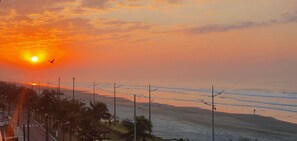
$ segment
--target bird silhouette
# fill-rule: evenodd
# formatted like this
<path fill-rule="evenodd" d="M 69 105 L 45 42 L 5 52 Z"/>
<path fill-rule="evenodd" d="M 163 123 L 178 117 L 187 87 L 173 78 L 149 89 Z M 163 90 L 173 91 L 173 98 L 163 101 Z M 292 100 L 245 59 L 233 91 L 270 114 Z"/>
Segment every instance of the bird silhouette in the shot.
<path fill-rule="evenodd" d="M 49 62 L 53 64 L 55 60 L 56 59 L 51 59 L 53 60 L 48 60 Z"/>

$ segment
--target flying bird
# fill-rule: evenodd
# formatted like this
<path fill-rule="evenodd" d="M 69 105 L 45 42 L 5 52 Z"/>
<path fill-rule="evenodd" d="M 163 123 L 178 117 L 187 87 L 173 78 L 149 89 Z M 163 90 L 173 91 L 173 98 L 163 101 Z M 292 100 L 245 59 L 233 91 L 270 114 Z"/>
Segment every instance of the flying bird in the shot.
<path fill-rule="evenodd" d="M 53 60 L 48 60 L 49 62 L 53 64 L 55 60 L 56 59 L 51 59 Z"/>

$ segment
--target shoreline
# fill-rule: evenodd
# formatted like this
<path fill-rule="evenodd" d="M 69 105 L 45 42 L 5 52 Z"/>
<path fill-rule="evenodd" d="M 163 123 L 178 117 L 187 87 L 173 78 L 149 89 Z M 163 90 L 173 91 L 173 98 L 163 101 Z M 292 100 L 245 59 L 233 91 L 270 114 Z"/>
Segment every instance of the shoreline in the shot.
<path fill-rule="evenodd" d="M 222 141 L 228 139 L 237 139 L 241 137 L 246 137 L 252 139 L 260 139 L 264 141 L 276 140 L 285 141 L 292 141 L 297 139 L 297 124 L 284 121 L 271 117 L 265 116 L 246 114 L 242 114 L 219 112 L 215 112 L 215 129 L 216 133 L 215 137 L 221 139 Z M 153 133 L 155 135 L 166 139 L 173 138 L 187 138 L 195 140 L 211 140 L 211 110 L 203 109 L 196 107 L 181 107 L 165 104 L 152 103 L 152 111 Z M 117 97 L 117 114 L 120 120 L 133 117 L 133 102 L 128 99 Z M 75 97 L 82 100 L 88 105 L 88 102 L 93 99 L 93 94 L 86 91 L 82 91 L 76 90 Z M 112 114 L 113 112 L 113 98 L 96 93 L 96 100 L 106 103 Z M 137 103 L 137 114 L 148 117 L 148 107 L 146 103 Z M 72 91 L 68 89 L 60 89 L 67 96 L 72 96 Z"/>
<path fill-rule="evenodd" d="M 170 106 L 172 107 L 186 109 L 190 109 L 194 108 L 195 109 L 199 109 L 203 110 L 210 111 L 211 107 L 209 109 L 200 107 L 189 106 L 177 105 L 162 103 L 152 102 L 152 104 L 161 105 L 166 105 L 170 107 Z M 266 117 L 269 118 L 273 118 L 280 121 L 292 124 L 297 124 L 297 116 L 296 118 L 296 122 L 291 122 L 288 120 L 282 120 L 282 119 L 267 115 L 256 114 L 256 116 Z M 234 112 L 220 111 L 216 111 L 216 113 L 234 114 L 237 115 L 255 115 L 251 113 L 252 114 L 242 113 Z M 83 90 L 76 90 L 76 92 L 84 93 L 84 94 L 88 95 L 93 95 L 93 93 Z M 133 102 L 132 100 L 132 96 L 131 94 L 131 99 L 124 97 L 122 97 L 118 96 L 117 99 L 127 100 L 129 102 Z M 97 94 L 101 92 L 102 91 L 98 92 L 97 91 L 96 96 L 98 96 L 112 98 L 112 96 L 105 95 L 99 94 Z M 71 91 L 72 93 L 72 90 L 65 88 L 64 88 L 60 90 L 67 91 Z M 140 101 L 142 102 L 137 101 L 137 103 L 143 104 L 147 104 L 147 102 Z M 89 96 L 91 97 L 93 96 Z M 260 111 L 262 111 L 261 109 Z M 273 111 L 272 109 L 271 111 Z"/>

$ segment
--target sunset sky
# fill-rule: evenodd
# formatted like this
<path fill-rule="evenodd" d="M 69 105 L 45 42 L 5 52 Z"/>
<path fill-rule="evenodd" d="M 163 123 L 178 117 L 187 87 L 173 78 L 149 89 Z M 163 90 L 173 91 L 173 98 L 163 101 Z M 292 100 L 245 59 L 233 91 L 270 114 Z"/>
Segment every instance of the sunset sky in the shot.
<path fill-rule="evenodd" d="M 73 76 L 82 81 L 124 82 L 135 83 L 153 83 L 178 84 L 194 86 L 202 83 L 208 85 L 212 84 L 233 86 L 241 85 L 245 87 L 264 87 L 288 89 L 297 89 L 297 0 L 1 0 L 0 8 L 0 80 L 30 80 L 34 81 L 47 80 L 55 80 L 60 76 L 63 80 L 71 81 Z M 38 61 L 32 62 L 32 56 L 38 57 Z M 47 61 L 55 59 L 53 65 Z"/>

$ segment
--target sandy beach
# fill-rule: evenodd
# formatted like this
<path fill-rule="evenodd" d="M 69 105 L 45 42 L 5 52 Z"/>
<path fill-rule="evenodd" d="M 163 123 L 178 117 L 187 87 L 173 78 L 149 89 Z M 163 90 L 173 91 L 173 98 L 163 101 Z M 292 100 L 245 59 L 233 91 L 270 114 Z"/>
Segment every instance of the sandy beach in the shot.
<path fill-rule="evenodd" d="M 215 112 L 215 141 L 225 141 L 236 140 L 241 137 L 251 138 L 251 140 L 270 141 L 297 141 L 297 124 L 281 121 L 274 118 L 248 114 L 234 114 L 219 112 Z M 211 111 L 199 108 L 183 107 L 177 107 L 169 105 L 153 103 L 152 110 L 153 134 L 165 139 L 182 138 L 188 138 L 197 141 L 206 141 L 211 140 Z M 129 100 L 121 98 L 117 98 L 117 114 L 120 120 L 133 117 L 133 102 Z M 93 100 L 93 94 L 76 90 L 75 94 L 75 98 L 87 103 L 91 100 Z M 107 104 L 112 114 L 113 112 L 113 98 L 99 95 L 97 93 L 96 97 L 96 101 L 101 101 Z M 148 105 L 145 103 L 137 103 L 137 115 L 144 115 L 148 118 Z M 62 90 L 66 97 L 72 97 L 72 91 L 68 90 Z"/>
<path fill-rule="evenodd" d="M 40 95 L 43 89 L 53 90 L 59 93 L 60 87 L 66 98 L 72 99 L 72 90 L 75 90 L 75 98 L 87 103 L 94 101 L 93 92 L 97 100 L 106 103 L 110 114 L 122 121 L 124 119 L 133 119 L 134 113 L 134 94 L 137 98 L 137 116 L 145 115 L 146 119 L 139 118 L 138 126 L 142 121 L 147 124 L 147 119 L 151 119 L 153 127 L 153 135 L 163 138 L 167 141 L 181 138 L 197 141 L 297 141 L 297 36 L 297 0 L 26 0 L 0 0 L 0 80 L 5 82 L 33 89 Z M 65 114 L 65 123 L 70 127 L 75 123 L 85 123 L 76 125 L 84 135 L 80 135 L 83 141 L 88 141 L 101 136 L 101 128 L 97 130 L 97 122 L 101 117 L 89 112 L 85 114 L 86 107 L 79 112 L 67 114 L 58 110 L 57 117 Z M 112 140 L 121 135 L 130 140 L 142 140 L 151 129 L 150 125 L 132 134 L 132 128 L 126 133 L 121 127 L 111 126 L 116 129 L 106 135 Z M 29 95 L 14 97 L 23 91 L 17 91 L 14 85 L 4 86 L 2 92 L 11 110 L 11 104 L 19 100 L 23 101 L 28 99 Z M 93 114 L 92 122 L 87 122 L 85 118 L 79 118 L 78 122 L 71 121 L 77 116 L 92 117 L 86 114 Z M 72 110 L 65 101 L 67 111 Z M 44 107 L 41 114 L 48 113 Z M 27 95 L 31 90 L 24 89 Z M 115 107 L 113 96 L 117 99 Z M 0 108 L 5 107 L 0 102 Z"/>

